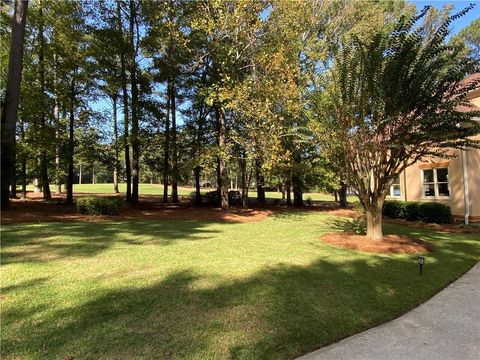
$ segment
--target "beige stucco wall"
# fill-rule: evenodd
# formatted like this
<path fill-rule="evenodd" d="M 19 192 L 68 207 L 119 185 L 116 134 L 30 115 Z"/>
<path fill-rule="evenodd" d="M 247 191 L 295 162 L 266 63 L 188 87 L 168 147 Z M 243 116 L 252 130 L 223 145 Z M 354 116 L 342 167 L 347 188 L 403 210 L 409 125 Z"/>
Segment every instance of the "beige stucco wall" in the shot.
<path fill-rule="evenodd" d="M 455 150 L 450 152 L 455 157 L 451 159 L 432 158 L 426 161 L 418 162 L 406 169 L 400 176 L 400 180 L 401 196 L 396 198 L 405 201 L 426 201 L 443 203 L 450 206 L 454 216 L 463 216 L 464 212 L 464 201 L 462 161 L 460 151 Z M 433 198 L 427 198 L 423 196 L 422 170 L 420 165 L 427 164 L 433 164 L 442 164 L 442 167 L 448 167 L 448 175 L 450 195 L 448 198 L 443 197 Z M 448 166 L 443 165 L 448 162 Z M 388 197 L 390 200 L 394 197 Z"/>
<path fill-rule="evenodd" d="M 480 149 L 470 149 L 465 153 L 460 150 L 453 150 L 448 153 L 453 157 L 448 159 L 434 158 L 421 162 L 415 163 L 400 174 L 400 179 L 401 197 L 392 197 L 388 196 L 387 199 L 394 199 L 406 201 L 432 201 L 446 204 L 450 206 L 453 214 L 456 218 L 463 219 L 465 214 L 465 192 L 463 166 L 463 161 L 462 157 L 466 155 L 467 169 L 468 191 L 468 196 L 471 220 L 480 220 Z M 450 198 L 425 198 L 423 195 L 422 172 L 421 168 L 423 164 L 433 164 L 448 163 L 449 182 Z M 473 104 L 480 107 L 480 90 L 478 90 L 468 100 Z M 480 140 L 480 134 L 473 139 Z"/>
<path fill-rule="evenodd" d="M 400 179 L 401 197 L 392 197 L 388 196 L 387 199 L 393 200 L 393 199 L 405 201 L 427 201 L 443 203 L 449 205 L 453 214 L 456 218 L 463 219 L 465 214 L 464 182 L 462 157 L 466 155 L 469 203 L 471 220 L 480 220 L 480 149 L 470 149 L 465 153 L 459 150 L 454 150 L 449 153 L 454 157 L 449 159 L 433 158 L 426 161 L 418 162 L 408 168 L 400 174 Z M 448 162 L 449 183 L 450 197 L 426 198 L 423 195 L 422 171 L 421 167 L 425 164 L 444 164 Z"/>

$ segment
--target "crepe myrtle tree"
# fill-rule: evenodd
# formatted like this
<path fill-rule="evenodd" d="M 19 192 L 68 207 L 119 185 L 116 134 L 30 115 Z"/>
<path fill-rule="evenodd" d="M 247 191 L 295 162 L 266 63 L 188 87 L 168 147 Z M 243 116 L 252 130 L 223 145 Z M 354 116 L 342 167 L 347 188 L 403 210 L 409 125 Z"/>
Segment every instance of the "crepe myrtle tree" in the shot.
<path fill-rule="evenodd" d="M 376 33 L 368 43 L 353 39 L 345 44 L 334 57 L 330 74 L 331 80 L 322 92 L 321 112 L 317 118 L 326 141 L 325 147 L 335 150 L 334 154 L 344 157 L 345 169 L 366 213 L 367 225 L 367 237 L 373 240 L 382 240 L 382 208 L 392 182 L 395 175 L 417 161 L 431 156 L 448 157 L 449 149 L 457 149 L 465 147 L 479 147 L 480 143 L 470 137 L 480 132 L 480 124 L 474 120 L 480 112 L 460 110 L 469 106 L 465 96 L 468 92 L 480 85 L 480 80 L 465 81 L 465 76 L 478 70 L 477 65 L 461 55 L 461 49 L 445 45 L 451 22 L 465 14 L 471 7 L 447 18 L 433 30 L 424 28 L 424 20 L 429 10 L 427 6 L 417 15 L 400 19 L 393 29 Z"/>

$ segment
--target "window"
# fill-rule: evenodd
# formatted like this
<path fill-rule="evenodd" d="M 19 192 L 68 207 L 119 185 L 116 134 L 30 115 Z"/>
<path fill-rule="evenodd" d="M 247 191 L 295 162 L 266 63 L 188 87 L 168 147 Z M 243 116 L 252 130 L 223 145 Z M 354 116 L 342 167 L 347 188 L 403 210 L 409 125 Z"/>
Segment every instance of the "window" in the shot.
<path fill-rule="evenodd" d="M 450 195 L 449 191 L 448 174 L 448 168 L 435 168 L 431 169 L 427 169 L 423 170 L 423 197 L 449 197 Z"/>
<path fill-rule="evenodd" d="M 390 196 L 395 197 L 400 197 L 401 195 L 400 182 L 400 178 L 399 174 L 396 174 L 390 188 Z"/>

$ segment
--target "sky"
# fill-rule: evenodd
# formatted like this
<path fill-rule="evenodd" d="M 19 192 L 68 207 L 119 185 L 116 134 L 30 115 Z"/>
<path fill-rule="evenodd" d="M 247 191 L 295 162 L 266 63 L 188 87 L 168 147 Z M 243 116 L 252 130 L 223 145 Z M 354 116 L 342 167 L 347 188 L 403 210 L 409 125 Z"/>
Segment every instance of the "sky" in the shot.
<path fill-rule="evenodd" d="M 440 9 L 449 4 L 454 4 L 453 13 L 459 12 L 460 11 L 468 6 L 472 3 L 477 3 L 477 6 L 475 8 L 459 19 L 453 22 L 451 30 L 452 30 L 451 34 L 454 35 L 462 29 L 470 24 L 474 20 L 480 17 L 480 0 L 472 0 L 468 1 L 460 0 L 451 1 L 435 0 L 426 1 L 424 0 L 420 1 L 412 0 L 407 1 L 416 5 L 419 10 L 425 6 L 430 5 Z M 110 110 L 111 106 L 110 103 L 103 99 L 100 99 L 95 102 L 91 104 L 94 110 L 99 111 L 105 109 Z M 183 123 L 181 114 L 178 114 L 179 117 L 178 122 L 179 124 Z M 121 117 L 121 109 L 119 109 L 120 115 Z"/>
<path fill-rule="evenodd" d="M 430 5 L 440 9 L 449 4 L 454 4 L 453 12 L 455 13 L 460 11 L 468 6 L 472 3 L 476 3 L 477 5 L 475 8 L 459 19 L 453 22 L 452 27 L 452 34 L 456 34 L 462 29 L 470 24 L 474 20 L 480 18 L 480 1 L 478 0 L 463 1 L 463 0 L 450 1 L 436 0 L 427 1 L 421 0 L 423 1 L 408 1 L 411 3 L 415 4 L 420 11 L 425 5 Z"/>

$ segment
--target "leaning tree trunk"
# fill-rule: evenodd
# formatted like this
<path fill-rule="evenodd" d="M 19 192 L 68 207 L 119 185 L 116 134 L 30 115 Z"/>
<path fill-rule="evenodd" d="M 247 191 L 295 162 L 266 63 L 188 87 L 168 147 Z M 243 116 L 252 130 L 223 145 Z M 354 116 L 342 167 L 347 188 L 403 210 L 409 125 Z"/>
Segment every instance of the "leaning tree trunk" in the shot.
<path fill-rule="evenodd" d="M 9 207 L 9 188 L 15 167 L 15 162 L 13 155 L 15 152 L 15 136 L 17 116 L 19 101 L 21 77 L 23 66 L 23 57 L 25 26 L 28 7 L 28 1 L 16 0 L 12 26 L 10 51 L 7 82 L 6 87 L 5 100 L 1 118 L 1 171 L 2 175 L 1 188 L 1 208 Z"/>

